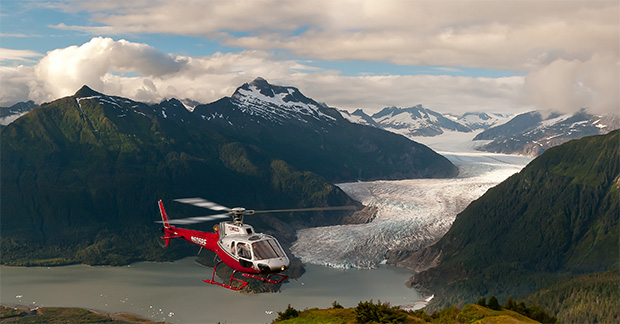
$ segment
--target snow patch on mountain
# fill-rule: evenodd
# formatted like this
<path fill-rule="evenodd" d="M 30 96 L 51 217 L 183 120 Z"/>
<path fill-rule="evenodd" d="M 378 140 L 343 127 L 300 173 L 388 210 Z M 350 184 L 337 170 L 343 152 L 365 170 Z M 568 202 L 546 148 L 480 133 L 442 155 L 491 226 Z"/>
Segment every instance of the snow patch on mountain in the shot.
<path fill-rule="evenodd" d="M 265 95 L 265 89 L 261 89 L 253 83 L 246 86 L 238 88 L 232 97 L 237 103 L 242 111 L 250 115 L 256 115 L 269 120 L 276 121 L 281 124 L 286 119 L 295 119 L 307 123 L 305 119 L 299 116 L 307 116 L 319 120 L 335 121 L 336 119 L 320 111 L 320 107 L 312 103 L 302 102 L 294 98 L 300 94 L 297 89 L 288 87 L 282 92 L 275 92 L 271 87 Z"/>
<path fill-rule="evenodd" d="M 445 132 L 456 131 L 466 133 L 477 130 L 484 129 L 505 123 L 510 119 L 510 115 L 495 113 L 489 114 L 485 113 L 469 112 L 462 115 L 442 114 L 426 108 L 421 105 L 417 105 L 409 108 L 388 107 L 370 116 L 359 109 L 352 113 L 345 111 L 341 111 L 342 116 L 351 122 L 360 124 L 373 126 L 411 138 L 417 136 L 435 136 L 443 134 Z"/>
<path fill-rule="evenodd" d="M 468 127 L 473 130 L 487 129 L 494 126 L 503 124 L 510 120 L 513 115 L 508 114 L 492 113 L 488 114 L 483 112 L 469 112 L 459 116 L 445 114 L 443 115 L 450 118 Z"/>
<path fill-rule="evenodd" d="M 304 262 L 339 268 L 374 268 L 384 261 L 389 252 L 398 251 L 415 251 L 430 245 L 446 233 L 457 215 L 472 201 L 478 198 L 489 189 L 524 167 L 532 159 L 525 157 L 481 152 L 474 149 L 479 143 L 470 141 L 474 134 L 467 136 L 459 132 L 449 132 L 435 137 L 422 137 L 415 139 L 424 143 L 445 156 L 458 166 L 461 172 L 457 178 L 449 179 L 418 179 L 395 181 L 375 181 L 338 184 L 340 188 L 353 198 L 368 206 L 375 206 L 378 210 L 377 216 L 372 222 L 364 224 L 331 226 L 298 230 L 298 238 L 291 248 L 292 252 Z"/>

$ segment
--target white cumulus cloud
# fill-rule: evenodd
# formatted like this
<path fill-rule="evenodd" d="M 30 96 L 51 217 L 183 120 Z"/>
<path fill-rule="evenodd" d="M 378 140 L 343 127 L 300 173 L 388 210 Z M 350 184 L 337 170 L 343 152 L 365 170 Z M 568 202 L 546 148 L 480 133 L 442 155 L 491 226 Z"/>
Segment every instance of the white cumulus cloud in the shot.
<path fill-rule="evenodd" d="M 39 61 L 35 68 L 35 74 L 38 79 L 44 82 L 52 97 L 66 96 L 72 94 L 82 85 L 86 84 L 92 87 L 105 91 L 109 74 L 116 73 L 133 72 L 146 77 L 163 77 L 178 72 L 187 63 L 181 58 L 167 55 L 145 44 L 134 43 L 123 40 L 115 41 L 110 38 L 97 37 L 80 46 L 73 46 L 48 52 L 46 56 Z"/>

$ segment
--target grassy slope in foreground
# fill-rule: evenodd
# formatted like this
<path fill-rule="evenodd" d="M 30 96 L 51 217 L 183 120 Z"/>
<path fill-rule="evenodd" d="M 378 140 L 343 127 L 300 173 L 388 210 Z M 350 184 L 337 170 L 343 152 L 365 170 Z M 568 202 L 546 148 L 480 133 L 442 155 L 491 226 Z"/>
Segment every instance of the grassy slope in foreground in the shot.
<path fill-rule="evenodd" d="M 356 317 L 356 308 L 307 309 L 300 312 L 297 317 L 281 320 L 276 319 L 273 323 L 286 324 L 327 323 L 341 324 L 354 323 L 460 323 L 503 323 L 507 324 L 512 323 L 539 323 L 539 322 L 513 311 L 505 309 L 498 310 L 494 310 L 478 305 L 471 304 L 465 306 L 460 310 L 455 307 L 448 307 L 439 312 L 429 315 L 422 311 L 408 311 L 392 308 L 394 311 L 389 314 L 379 311 L 372 313 L 377 316 L 374 320 L 369 318 L 361 319 Z"/>
<path fill-rule="evenodd" d="M 152 321 L 135 315 L 122 313 L 108 314 L 80 308 L 58 307 L 41 307 L 31 311 L 25 307 L 16 307 L 16 308 L 0 305 L 0 321 L 8 321 L 11 323 L 62 323 L 66 324 L 97 323 L 120 324 L 138 323 L 141 324 L 149 324 L 162 323 Z"/>

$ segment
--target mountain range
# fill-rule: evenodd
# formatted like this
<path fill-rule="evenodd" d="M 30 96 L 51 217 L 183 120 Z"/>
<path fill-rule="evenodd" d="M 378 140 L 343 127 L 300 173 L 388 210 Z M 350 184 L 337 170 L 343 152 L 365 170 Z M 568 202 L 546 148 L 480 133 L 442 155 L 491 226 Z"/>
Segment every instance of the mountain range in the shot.
<path fill-rule="evenodd" d="M 577 318 L 593 320 L 582 312 L 598 309 L 598 296 L 604 291 L 612 291 L 611 299 L 601 299 L 606 308 L 603 322 L 620 318 L 618 312 L 617 283 L 606 279 L 605 284 L 594 297 L 585 282 L 600 285 L 599 278 L 618 278 L 617 268 L 620 261 L 620 249 L 618 243 L 620 204 L 620 138 L 617 130 L 605 135 L 589 136 L 548 149 L 519 172 L 490 190 L 460 213 L 446 235 L 433 245 L 418 252 L 400 255 L 399 259 L 390 261 L 420 271 L 411 280 L 413 285 L 424 291 L 433 291 L 436 305 L 467 303 L 489 293 L 505 299 L 511 295 L 520 298 L 539 290 L 534 299 L 544 296 L 556 305 L 571 304 L 570 308 L 557 307 L 567 313 L 559 317 L 573 323 Z M 544 290 L 547 285 L 555 283 L 554 291 L 561 292 L 554 297 Z M 577 284 L 571 287 L 557 287 L 569 280 Z M 597 273 L 598 275 L 576 279 L 580 276 Z M 615 274 L 603 273 L 615 269 Z"/>
<path fill-rule="evenodd" d="M 238 88 L 233 95 L 207 105 L 196 105 L 192 112 L 180 100 L 170 99 L 154 105 L 103 94 L 84 86 L 73 95 L 41 105 L 2 129 L 1 192 L 2 264 L 47 265 L 79 262 L 89 264 L 123 264 L 139 260 L 161 260 L 172 259 L 196 252 L 182 242 L 163 252 L 157 243 L 157 199 L 163 200 L 171 217 L 195 216 L 205 211 L 171 202 L 175 198 L 201 196 L 225 205 L 262 209 L 359 205 L 329 182 L 414 177 L 452 177 L 459 171 L 448 160 L 422 145 L 395 134 L 374 128 L 350 123 L 335 110 L 327 108 L 304 96 L 296 88 L 273 86 L 261 78 Z M 255 216 L 251 221 L 258 230 L 276 235 L 287 249 L 299 228 L 340 223 L 351 219 L 350 212 L 315 212 L 309 213 Z M 211 227 L 202 223 L 196 229 Z"/>
<path fill-rule="evenodd" d="M 462 115 L 444 114 L 425 108 L 421 105 L 417 105 L 409 108 L 387 107 L 372 115 L 369 115 L 359 109 L 351 113 L 345 111 L 341 111 L 344 117 L 353 122 L 383 129 L 409 137 L 422 136 L 435 136 L 443 134 L 445 131 L 470 132 L 480 129 L 486 129 L 493 126 L 501 124 L 509 120 L 509 115 L 498 114 L 476 113 L 470 112 Z"/>
<path fill-rule="evenodd" d="M 444 114 L 425 108 L 421 104 L 410 108 L 387 107 L 377 113 L 370 115 L 359 109 L 351 113 L 347 111 L 341 111 L 342 115 L 352 122 L 379 128 L 412 138 L 419 136 L 435 136 L 440 135 L 447 131 L 468 133 L 475 131 L 482 131 L 474 137 L 473 141 L 487 141 L 477 147 L 478 150 L 498 153 L 517 154 L 534 157 L 539 155 L 547 149 L 571 140 L 591 135 L 604 134 L 616 129 L 620 129 L 620 117 L 613 115 L 597 115 L 589 113 L 584 109 L 570 114 L 548 113 L 544 114 L 539 111 L 533 111 L 513 116 L 505 114 L 467 113 L 462 115 Z"/>
<path fill-rule="evenodd" d="M 553 113 L 544 115 L 537 111 L 528 112 L 517 116 L 504 124 L 492 127 L 477 135 L 473 140 L 489 140 L 492 141 L 478 148 L 481 150 L 502 153 L 527 155 L 528 156 L 537 156 L 549 148 L 566 142 L 570 140 L 592 135 L 605 134 L 616 129 L 620 129 L 620 117 L 612 115 L 594 115 L 583 109 L 576 113 L 568 114 Z"/>

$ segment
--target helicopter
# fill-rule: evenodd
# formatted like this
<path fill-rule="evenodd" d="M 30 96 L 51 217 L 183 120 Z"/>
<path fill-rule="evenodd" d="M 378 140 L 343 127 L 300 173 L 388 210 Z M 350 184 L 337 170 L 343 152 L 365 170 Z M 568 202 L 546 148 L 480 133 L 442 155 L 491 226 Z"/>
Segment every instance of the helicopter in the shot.
<path fill-rule="evenodd" d="M 163 233 L 164 247 L 168 246 L 171 239 L 181 238 L 214 252 L 219 260 L 214 267 L 211 279 L 205 279 L 204 282 L 233 290 L 242 290 L 249 282 L 233 276 L 239 271 L 242 276 L 277 285 L 289 277 L 281 273 L 288 269 L 290 265 L 290 260 L 275 237 L 270 235 L 256 232 L 252 226 L 244 223 L 244 216 L 262 213 L 297 212 L 308 211 L 338 210 L 355 209 L 355 206 L 326 207 L 293 209 L 267 210 L 249 210 L 242 207 L 229 208 L 201 198 L 182 198 L 174 201 L 225 213 L 213 215 L 178 219 L 169 219 L 164 208 L 163 202 L 159 200 L 159 208 L 163 225 L 161 229 Z M 174 224 L 193 224 L 231 217 L 233 221 L 223 221 L 213 226 L 214 232 L 206 232 L 176 227 Z M 222 263 L 234 269 L 227 284 L 215 281 L 216 268 Z M 241 284 L 233 285 L 233 280 Z"/>

